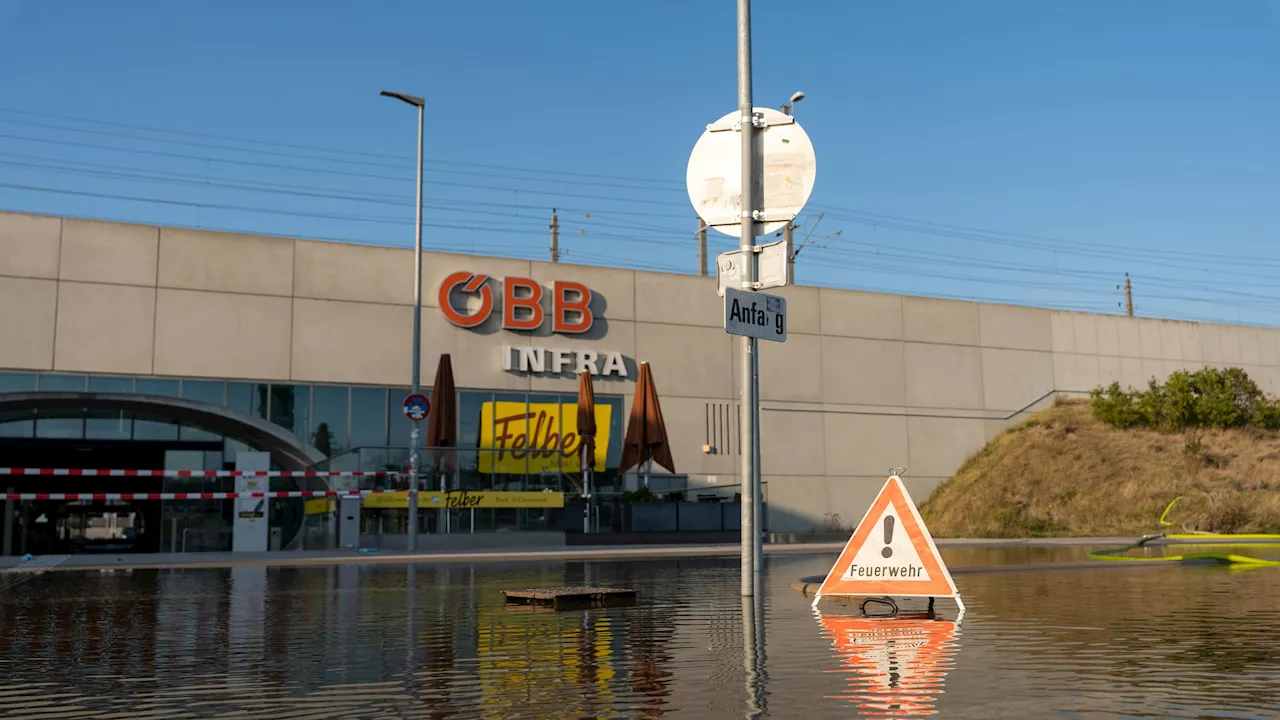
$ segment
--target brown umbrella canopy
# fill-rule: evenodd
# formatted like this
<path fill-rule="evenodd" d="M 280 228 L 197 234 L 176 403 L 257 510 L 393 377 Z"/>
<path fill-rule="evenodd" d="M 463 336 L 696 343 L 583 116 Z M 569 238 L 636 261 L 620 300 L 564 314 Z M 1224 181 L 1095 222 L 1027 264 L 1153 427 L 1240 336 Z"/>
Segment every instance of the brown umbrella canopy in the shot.
<path fill-rule="evenodd" d="M 457 415 L 456 392 L 450 354 L 441 354 L 431 397 L 432 404 L 427 426 L 426 443 L 436 461 L 437 468 L 443 470 L 451 470 L 453 453 L 440 449 L 454 447 L 457 442 Z"/>
<path fill-rule="evenodd" d="M 595 400 L 592 381 L 589 372 L 580 372 L 580 378 L 577 403 L 577 430 L 580 440 L 580 456 L 583 460 L 582 469 L 587 470 L 593 468 L 595 456 L 595 438 L 597 431 L 595 413 Z"/>
<path fill-rule="evenodd" d="M 632 467 L 638 467 L 651 459 L 672 473 L 676 472 L 673 461 L 656 389 L 648 362 L 640 362 L 640 372 L 626 433 L 619 472 L 625 472 Z"/>

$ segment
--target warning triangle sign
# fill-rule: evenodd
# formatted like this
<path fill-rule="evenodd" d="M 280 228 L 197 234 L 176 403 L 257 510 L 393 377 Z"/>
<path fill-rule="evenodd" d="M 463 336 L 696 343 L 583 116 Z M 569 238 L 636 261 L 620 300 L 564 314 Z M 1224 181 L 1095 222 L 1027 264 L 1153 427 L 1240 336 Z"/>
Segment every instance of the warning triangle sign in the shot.
<path fill-rule="evenodd" d="M 814 602 L 824 595 L 958 597 L 958 592 L 917 509 L 900 478 L 895 475 L 889 478 L 861 521 L 816 595 Z"/>

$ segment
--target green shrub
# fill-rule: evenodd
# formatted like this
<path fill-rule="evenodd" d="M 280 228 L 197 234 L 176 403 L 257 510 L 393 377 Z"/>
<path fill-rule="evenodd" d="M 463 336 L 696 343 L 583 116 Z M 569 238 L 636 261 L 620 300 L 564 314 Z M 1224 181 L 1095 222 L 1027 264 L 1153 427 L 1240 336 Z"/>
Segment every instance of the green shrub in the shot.
<path fill-rule="evenodd" d="M 1117 383 L 1091 391 L 1091 405 L 1095 417 L 1117 428 L 1144 427 L 1173 432 L 1196 428 L 1232 428 L 1251 427 L 1270 430 L 1280 429 L 1280 402 L 1265 395 L 1244 370 L 1237 368 L 1208 368 L 1196 371 L 1176 371 L 1162 384 L 1152 380 L 1145 391 L 1126 391 Z"/>

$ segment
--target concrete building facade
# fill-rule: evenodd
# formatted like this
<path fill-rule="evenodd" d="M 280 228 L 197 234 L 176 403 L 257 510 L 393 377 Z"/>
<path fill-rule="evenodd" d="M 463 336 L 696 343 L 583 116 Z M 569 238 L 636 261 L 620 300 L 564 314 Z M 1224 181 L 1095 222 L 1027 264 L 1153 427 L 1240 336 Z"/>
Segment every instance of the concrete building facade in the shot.
<path fill-rule="evenodd" d="M 1080 393 L 1113 381 L 1136 386 L 1180 368 L 1242 366 L 1270 393 L 1280 389 L 1280 330 L 1111 316 L 799 286 L 779 290 L 787 299 L 790 325 L 786 344 L 761 343 L 762 463 L 772 532 L 819 531 L 832 514 L 856 522 L 892 466 L 906 466 L 908 486 L 920 502 L 964 460 L 1022 414 L 1050 404 L 1055 393 Z M 137 393 L 146 379 L 217 380 L 226 398 L 235 382 L 321 389 L 401 388 L 409 384 L 413 252 L 403 249 L 0 212 L 0 375 L 50 377 L 131 378 Z M 677 467 L 693 488 L 734 486 L 738 468 L 736 357 L 712 278 L 456 254 L 424 253 L 422 376 L 429 384 L 441 353 L 450 353 L 459 390 L 530 398 L 571 396 L 576 390 L 575 368 L 596 369 L 596 393 L 616 404 L 617 427 L 628 410 L 638 361 L 653 367 Z M 294 429 L 302 445 L 317 445 L 309 419 Z M 589 292 L 589 328 L 575 306 L 583 287 Z M 354 419 L 339 445 L 348 450 L 356 444 Z M 464 401 L 461 423 L 480 423 Z"/>

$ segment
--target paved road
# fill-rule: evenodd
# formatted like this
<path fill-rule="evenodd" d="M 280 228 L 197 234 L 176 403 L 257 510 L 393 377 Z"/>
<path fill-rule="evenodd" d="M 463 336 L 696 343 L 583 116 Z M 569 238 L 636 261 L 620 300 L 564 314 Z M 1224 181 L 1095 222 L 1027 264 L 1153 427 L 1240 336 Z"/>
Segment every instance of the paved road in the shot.
<path fill-rule="evenodd" d="M 218 568 L 244 566 L 316 566 L 342 564 L 404 563 L 509 562 L 628 559 L 655 559 L 689 557 L 731 557 L 740 554 L 739 544 L 699 545 L 566 546 L 525 550 L 502 548 L 421 552 L 383 552 L 364 554 L 349 550 L 243 553 L 180 553 L 54 556 L 24 563 L 17 557 L 0 557 L 0 571 L 126 569 Z M 942 547 L 1087 546 L 1116 546 L 1133 542 L 1132 538 L 1044 538 L 1038 539 L 938 539 L 937 544 Z M 776 555 L 837 553 L 844 543 L 765 544 L 765 554 Z"/>

